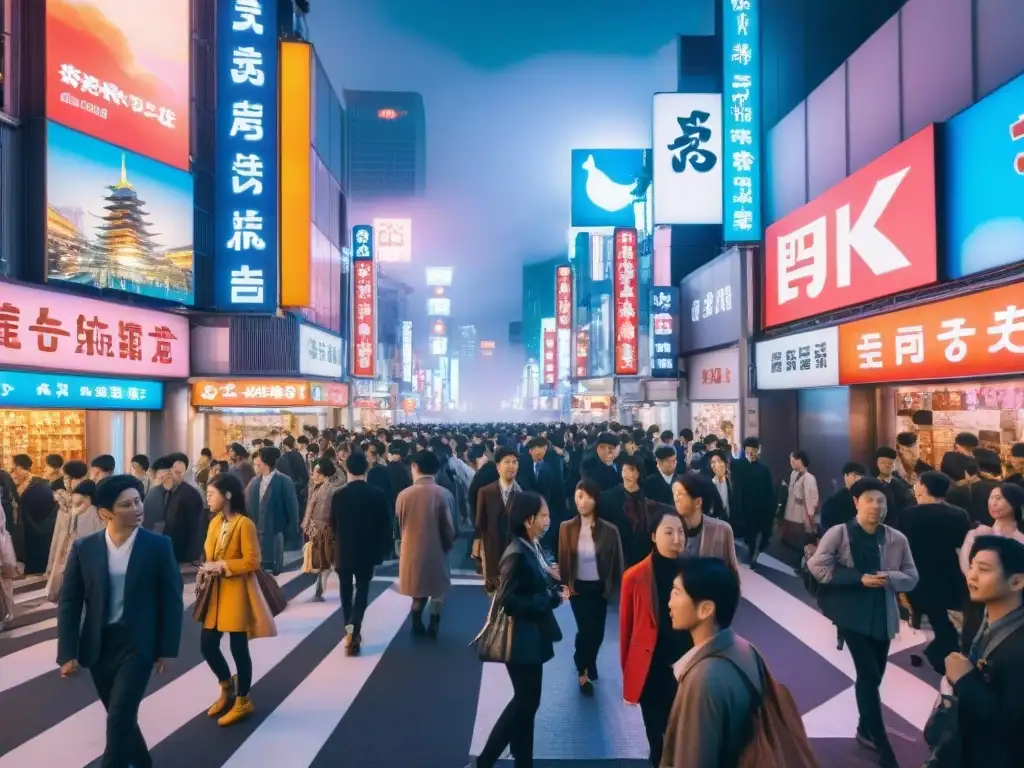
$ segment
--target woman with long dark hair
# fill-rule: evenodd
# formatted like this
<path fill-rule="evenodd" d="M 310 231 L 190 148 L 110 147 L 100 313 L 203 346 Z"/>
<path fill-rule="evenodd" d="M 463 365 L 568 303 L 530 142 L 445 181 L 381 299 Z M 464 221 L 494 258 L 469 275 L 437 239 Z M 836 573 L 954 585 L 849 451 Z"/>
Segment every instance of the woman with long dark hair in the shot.
<path fill-rule="evenodd" d="M 220 684 L 220 696 L 207 712 L 210 717 L 217 717 L 219 726 L 228 726 L 248 718 L 255 711 L 249 696 L 252 679 L 252 664 L 249 649 L 249 638 L 273 635 L 273 619 L 252 575 L 260 568 L 261 552 L 256 526 L 246 514 L 245 494 L 239 479 L 234 474 L 218 474 L 207 485 L 207 502 L 212 515 L 205 543 L 205 561 L 198 576 L 201 580 L 213 579 L 200 637 L 200 651 Z M 230 648 L 237 672 L 234 678 L 221 650 L 221 639 L 226 632 L 229 636 Z"/>
<path fill-rule="evenodd" d="M 493 768 L 507 746 L 511 748 L 516 768 L 526 768 L 533 765 L 534 727 L 541 696 L 543 665 L 554 656 L 554 645 L 562 636 L 552 610 L 568 597 L 568 589 L 552 586 L 547 573 L 547 564 L 538 542 L 550 523 L 550 514 L 542 497 L 534 493 L 522 492 L 514 495 L 509 516 L 509 525 L 513 538 L 501 557 L 499 581 L 492 611 L 503 611 L 512 619 L 510 649 L 505 663 L 513 688 L 513 697 L 498 719 L 476 763 L 476 768 Z"/>
<path fill-rule="evenodd" d="M 569 588 L 570 602 L 577 625 L 574 658 L 581 692 L 588 696 L 593 694 L 593 681 L 598 679 L 597 656 L 604 639 L 609 599 L 617 598 L 624 568 L 622 546 L 618 528 L 600 518 L 601 487 L 595 480 L 585 478 L 577 484 L 574 499 L 578 515 L 560 525 L 558 539 L 558 570 L 562 583 Z"/>

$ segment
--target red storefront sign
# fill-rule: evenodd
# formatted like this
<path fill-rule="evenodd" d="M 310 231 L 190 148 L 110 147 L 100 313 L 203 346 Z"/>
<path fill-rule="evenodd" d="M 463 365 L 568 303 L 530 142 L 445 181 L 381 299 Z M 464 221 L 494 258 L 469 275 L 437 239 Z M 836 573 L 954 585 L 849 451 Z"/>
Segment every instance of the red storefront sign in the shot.
<path fill-rule="evenodd" d="M 633 228 L 617 228 L 614 232 L 614 335 L 615 375 L 638 375 L 639 369 L 638 351 L 639 321 L 637 251 L 637 231 Z"/>
<path fill-rule="evenodd" d="M 579 330 L 576 335 L 575 366 L 575 376 L 578 378 L 586 378 L 589 374 L 589 330 Z"/>
<path fill-rule="evenodd" d="M 376 376 L 376 276 L 375 265 L 372 260 L 354 261 L 353 269 L 354 275 L 353 289 L 354 293 L 354 334 L 353 377 L 372 378 Z"/>
<path fill-rule="evenodd" d="M 572 322 L 573 292 L 571 266 L 559 266 L 556 271 L 556 329 L 561 330 L 571 330 Z"/>
<path fill-rule="evenodd" d="M 0 292 L 0 365 L 5 367 L 30 368 L 163 379 L 170 378 L 187 378 L 189 374 L 189 325 L 187 317 L 19 285 L 4 283 Z"/>
<path fill-rule="evenodd" d="M 887 382 L 929 381 L 977 376 L 1018 374 L 1024 367 L 1024 284 L 1019 283 L 907 309 L 844 324 L 839 327 L 839 381 L 841 385 Z"/>
<path fill-rule="evenodd" d="M 936 191 L 935 172 L 935 130 L 931 125 L 858 171 L 811 202 L 767 228 L 765 236 L 764 314 L 765 326 L 777 326 L 927 285 L 937 280 Z"/>
<path fill-rule="evenodd" d="M 553 386 L 557 384 L 557 332 L 554 330 L 544 330 L 543 335 L 542 366 L 543 373 L 542 380 L 544 384 Z"/>

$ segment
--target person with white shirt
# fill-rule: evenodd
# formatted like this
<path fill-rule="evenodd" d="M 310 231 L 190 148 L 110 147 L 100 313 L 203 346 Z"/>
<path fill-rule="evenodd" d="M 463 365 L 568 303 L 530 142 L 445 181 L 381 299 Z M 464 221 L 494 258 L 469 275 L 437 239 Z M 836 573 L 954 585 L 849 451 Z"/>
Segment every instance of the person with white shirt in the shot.
<path fill-rule="evenodd" d="M 178 656 L 183 618 L 182 579 L 169 538 L 143 529 L 142 482 L 130 475 L 113 475 L 97 484 L 94 503 L 106 525 L 104 530 L 75 540 L 69 555 L 59 600 L 57 661 L 63 678 L 74 674 L 79 665 L 90 670 L 96 691 L 107 710 L 106 745 L 101 765 L 106 768 L 151 768 L 153 762 L 138 724 L 138 712 L 153 670 L 162 672 L 166 660 Z"/>
<path fill-rule="evenodd" d="M 614 524 L 600 519 L 599 509 L 602 493 L 600 485 L 592 479 L 584 479 L 577 485 L 574 498 L 578 515 L 560 524 L 558 539 L 558 567 L 554 575 L 569 589 L 571 606 L 577 625 L 574 658 L 581 692 L 586 696 L 594 695 L 593 682 L 598 679 L 597 656 L 604 639 L 609 600 L 619 596 L 624 564 L 624 558 L 619 530 Z"/>

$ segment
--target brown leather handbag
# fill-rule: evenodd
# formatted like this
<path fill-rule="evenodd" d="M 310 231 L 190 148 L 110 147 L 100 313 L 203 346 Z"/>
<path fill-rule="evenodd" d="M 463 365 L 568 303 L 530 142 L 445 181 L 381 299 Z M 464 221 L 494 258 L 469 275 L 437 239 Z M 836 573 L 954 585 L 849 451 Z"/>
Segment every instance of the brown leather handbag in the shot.
<path fill-rule="evenodd" d="M 285 610 L 287 604 L 287 599 L 277 581 L 269 574 L 261 568 L 255 571 L 256 580 L 272 614 L 275 617 Z"/>
<path fill-rule="evenodd" d="M 219 576 L 198 572 L 195 585 L 195 600 L 192 611 L 193 618 L 200 623 L 205 623 L 212 601 L 212 596 L 215 582 L 219 579 Z"/>

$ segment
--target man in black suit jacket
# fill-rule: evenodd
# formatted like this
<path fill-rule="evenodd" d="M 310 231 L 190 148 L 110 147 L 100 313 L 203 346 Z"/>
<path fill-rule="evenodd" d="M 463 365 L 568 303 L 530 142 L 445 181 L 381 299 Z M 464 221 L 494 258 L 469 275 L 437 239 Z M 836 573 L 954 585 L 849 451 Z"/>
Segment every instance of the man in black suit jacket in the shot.
<path fill-rule="evenodd" d="M 169 538 L 143 530 L 142 483 L 131 475 L 113 475 L 98 484 L 94 503 L 107 524 L 106 530 L 76 540 L 69 555 L 58 607 L 58 660 L 63 678 L 73 674 L 78 664 L 90 670 L 96 691 L 107 711 L 106 744 L 100 768 L 152 768 L 153 762 L 138 724 L 138 712 L 153 669 L 162 672 L 165 660 L 178 656 L 183 618 L 182 580 Z"/>
<path fill-rule="evenodd" d="M 673 446 L 660 445 L 655 450 L 656 472 L 647 477 L 642 486 L 644 498 L 653 500 L 673 507 L 674 503 L 672 492 L 672 481 L 675 476 L 677 469 L 678 456 Z"/>
<path fill-rule="evenodd" d="M 527 444 L 527 458 L 520 462 L 517 480 L 522 490 L 536 493 L 544 498 L 549 509 L 551 524 L 542 540 L 543 547 L 553 552 L 557 547 L 559 525 L 568 518 L 565 506 L 565 495 L 560 466 L 547 460 L 550 445 L 545 437 L 534 437 Z"/>
<path fill-rule="evenodd" d="M 348 483 L 333 495 L 331 510 L 331 522 L 335 545 L 335 568 L 339 576 L 341 601 L 346 627 L 346 651 L 349 656 L 358 655 L 361 644 L 361 625 L 368 602 L 368 593 L 375 566 L 381 563 L 385 549 L 391 546 L 390 503 L 386 493 L 367 482 L 369 462 L 362 452 L 353 452 L 347 460 Z M 353 581 L 355 592 L 353 600 Z"/>

